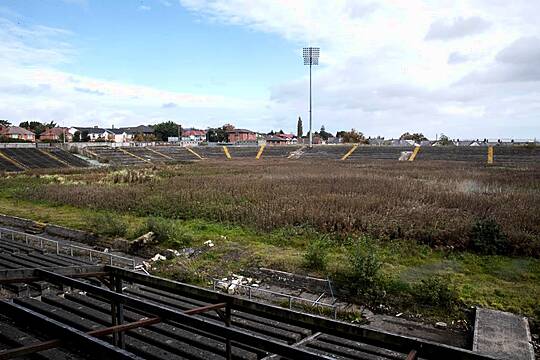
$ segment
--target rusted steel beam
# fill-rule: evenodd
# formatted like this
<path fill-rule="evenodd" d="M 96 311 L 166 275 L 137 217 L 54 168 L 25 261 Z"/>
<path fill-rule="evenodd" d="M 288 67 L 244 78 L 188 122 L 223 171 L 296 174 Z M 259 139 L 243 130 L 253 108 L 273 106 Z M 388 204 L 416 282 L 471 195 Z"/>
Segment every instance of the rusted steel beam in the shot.
<path fill-rule="evenodd" d="M 59 339 L 55 339 L 53 340 L 45 341 L 38 343 L 7 350 L 0 351 L 0 359 L 10 359 L 27 355 L 61 346 L 64 344 L 64 341 Z M 95 337 L 103 337 L 112 334 L 126 331 L 141 327 L 152 325 L 161 322 L 160 318 L 156 317 L 154 318 L 144 319 L 133 322 L 101 329 L 97 329 L 85 333 Z"/>
<path fill-rule="evenodd" d="M 406 359 L 407 360 L 417 360 L 418 358 L 418 354 L 416 350 L 411 350 L 408 355 Z"/>
<path fill-rule="evenodd" d="M 234 309 L 294 325 L 310 329 L 315 332 L 321 332 L 346 338 L 352 340 L 374 345 L 407 354 L 412 349 L 417 349 L 419 357 L 445 360 L 461 359 L 480 360 L 495 360 L 495 357 L 465 349 L 418 338 L 396 334 L 381 330 L 377 330 L 340 321 L 330 319 L 319 316 L 282 308 L 278 306 L 260 303 L 250 300 L 213 291 L 196 286 L 165 279 L 150 275 L 144 275 L 116 267 L 107 266 L 108 270 L 115 274 L 120 275 L 125 280 L 139 284 L 179 294 L 203 301 L 210 302 L 226 302 Z"/>
<path fill-rule="evenodd" d="M 0 300 L 0 312 L 6 316 L 15 319 L 23 320 L 28 323 L 44 332 L 50 333 L 62 339 L 67 348 L 77 351 L 83 349 L 97 358 L 125 360 L 126 359 L 142 359 L 131 353 L 113 346 L 107 342 L 55 320 L 20 305 L 4 300 Z"/>
<path fill-rule="evenodd" d="M 193 315 L 202 313 L 207 312 L 213 310 L 220 309 L 224 307 L 226 307 L 227 303 L 220 303 L 216 304 L 212 304 L 184 311 L 184 314 Z"/>

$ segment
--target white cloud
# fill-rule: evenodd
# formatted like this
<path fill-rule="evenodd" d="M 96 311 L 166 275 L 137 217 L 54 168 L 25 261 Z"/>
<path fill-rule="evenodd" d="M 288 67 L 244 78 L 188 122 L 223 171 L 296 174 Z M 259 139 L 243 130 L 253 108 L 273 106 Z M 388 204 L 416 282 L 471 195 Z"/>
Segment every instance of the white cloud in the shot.
<path fill-rule="evenodd" d="M 321 47 L 321 66 L 314 69 L 314 124 L 317 129 L 323 124 L 332 131 L 355 127 L 369 135 L 399 136 L 403 131 L 421 131 L 430 136 L 443 132 L 453 137 L 540 137 L 540 74 L 537 69 L 540 31 L 540 3 L 526 0 L 515 0 L 510 7 L 505 0 L 365 0 L 280 0 L 266 1 L 244 0 L 180 0 L 180 4 L 202 21 L 221 23 L 276 35 L 297 46 L 299 57 L 302 47 L 309 44 Z M 278 128 L 293 132 L 298 115 L 308 119 L 307 76 L 300 76 L 284 83 L 276 83 L 269 90 L 271 98 L 256 101 L 226 96 L 227 88 L 223 88 L 223 96 L 206 96 L 165 91 L 158 88 L 85 77 L 56 70 L 60 64 L 76 60 L 77 51 L 69 45 L 75 35 L 61 29 L 33 26 L 21 26 L 2 18 L 0 10 L 0 118 L 19 120 L 57 120 L 79 125 L 123 125 L 173 119 L 189 126 L 219 125 L 227 122 L 262 130 Z M 169 0 L 155 0 L 164 6 L 173 5 Z M 87 3 L 82 0 L 64 0 L 74 2 Z"/>
<path fill-rule="evenodd" d="M 492 0 L 430 1 L 412 0 L 351 1 L 277 0 L 273 1 L 229 0 L 179 0 L 183 6 L 207 21 L 247 27 L 259 31 L 276 34 L 300 47 L 311 44 L 321 47 L 321 67 L 314 69 L 314 119 L 317 129 L 322 124 L 332 131 L 354 127 L 372 135 L 398 136 L 402 131 L 422 131 L 431 136 L 441 132 L 458 137 L 504 137 L 511 136 L 532 137 L 540 135 L 539 113 L 533 95 L 540 94 L 540 84 L 531 64 L 539 64 L 524 51 L 530 43 L 510 46 L 511 55 L 505 55 L 504 49 L 521 37 L 540 34 L 540 3 L 523 0 L 514 1 L 510 7 L 506 1 Z M 273 124 L 293 130 L 295 115 L 307 116 L 307 77 L 273 85 L 269 112 Z M 514 79 L 519 83 L 507 89 L 490 82 L 490 78 Z M 530 66 L 501 64 L 502 59 L 515 62 L 526 58 Z"/>
<path fill-rule="evenodd" d="M 151 7 L 146 5 L 140 5 L 138 8 L 139 11 L 150 11 L 151 9 Z"/>
<path fill-rule="evenodd" d="M 224 96 L 208 96 L 166 91 L 154 87 L 129 84 L 82 76 L 57 70 L 56 66 L 73 60 L 77 52 L 70 46 L 68 40 L 74 35 L 64 30 L 41 26 L 24 27 L 4 18 L 0 18 L 0 117 L 16 123 L 28 120 L 48 121 L 54 120 L 63 125 L 85 125 L 116 126 L 155 122 L 163 120 L 175 120 L 196 126 L 221 125 L 224 121 L 216 116 L 221 113 L 234 114 L 240 119 L 249 119 L 262 104 L 252 101 Z M 163 104 L 174 104 L 174 106 L 163 106 Z"/>
<path fill-rule="evenodd" d="M 464 37 L 484 32 L 492 25 L 487 21 L 477 16 L 474 17 L 466 18 L 460 17 L 453 19 L 444 19 L 438 20 L 432 23 L 426 37 L 427 40 L 433 40 L 437 39 L 441 40 L 445 40 Z"/>

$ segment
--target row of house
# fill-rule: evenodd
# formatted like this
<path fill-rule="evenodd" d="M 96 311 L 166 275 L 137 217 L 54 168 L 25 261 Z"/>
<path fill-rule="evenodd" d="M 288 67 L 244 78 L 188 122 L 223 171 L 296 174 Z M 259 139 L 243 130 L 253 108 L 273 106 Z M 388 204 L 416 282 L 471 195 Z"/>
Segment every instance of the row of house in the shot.
<path fill-rule="evenodd" d="M 107 129 L 98 127 L 56 127 L 45 130 L 39 137 L 39 141 L 62 142 L 72 142 L 77 135 L 77 141 L 104 142 L 112 142 L 119 143 L 149 141 L 154 140 L 154 130 L 152 126 L 140 125 L 139 126 Z M 463 146 L 515 145 L 535 143 L 537 140 L 525 139 L 499 139 L 467 140 L 453 139 L 444 142 L 427 140 L 416 142 L 414 140 L 386 139 L 378 138 L 367 138 L 366 143 L 370 145 L 389 146 L 442 146 L 446 145 Z M 297 138 L 294 134 L 286 133 L 262 134 L 246 129 L 234 129 L 226 130 L 228 143 L 237 144 L 249 144 L 264 143 L 271 145 L 308 144 L 310 140 L 306 137 Z M 168 141 L 196 145 L 207 141 L 207 130 L 191 128 L 182 129 L 181 138 L 175 137 L 170 137 Z M 36 136 L 33 132 L 18 126 L 0 126 L 0 136 L 13 140 L 36 142 Z M 317 134 L 313 134 L 313 144 L 342 144 L 342 137 L 330 137 L 324 140 Z"/>

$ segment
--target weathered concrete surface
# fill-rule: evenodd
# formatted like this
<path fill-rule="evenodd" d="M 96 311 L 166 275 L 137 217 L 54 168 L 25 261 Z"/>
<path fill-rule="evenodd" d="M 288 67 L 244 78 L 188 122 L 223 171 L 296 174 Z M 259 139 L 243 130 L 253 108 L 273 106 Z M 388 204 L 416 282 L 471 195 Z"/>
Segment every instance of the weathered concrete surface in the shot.
<path fill-rule="evenodd" d="M 528 322 L 526 318 L 512 313 L 486 309 L 476 308 L 476 314 L 473 341 L 473 350 L 476 351 L 505 359 L 528 360 L 535 360 L 534 352 L 531 340 L 531 336 Z"/>

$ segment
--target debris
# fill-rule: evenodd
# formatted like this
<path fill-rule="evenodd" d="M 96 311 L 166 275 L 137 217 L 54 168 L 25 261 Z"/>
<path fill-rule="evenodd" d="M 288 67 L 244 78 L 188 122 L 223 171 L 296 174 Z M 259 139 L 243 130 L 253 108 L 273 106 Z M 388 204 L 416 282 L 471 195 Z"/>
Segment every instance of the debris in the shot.
<path fill-rule="evenodd" d="M 236 284 L 231 284 L 228 288 L 227 290 L 228 294 L 232 294 L 231 295 L 235 293 L 235 290 L 237 286 Z"/>
<path fill-rule="evenodd" d="M 399 156 L 399 161 L 408 161 L 413 152 L 411 151 L 402 151 L 400 157 Z"/>
<path fill-rule="evenodd" d="M 399 317 L 404 314 L 402 313 L 398 313 L 397 315 L 396 313 L 396 317 Z"/>
<path fill-rule="evenodd" d="M 163 257 L 164 255 L 167 259 L 171 259 L 176 257 L 181 256 L 181 254 L 178 250 L 172 249 L 165 249 L 167 250 L 163 251 Z"/>
<path fill-rule="evenodd" d="M 155 262 L 159 261 L 163 261 L 167 259 L 166 257 L 160 254 L 156 254 L 155 256 L 150 259 L 151 261 Z"/>
<path fill-rule="evenodd" d="M 436 327 L 441 328 L 447 328 L 448 325 L 444 322 L 437 322 L 435 325 Z"/>
<path fill-rule="evenodd" d="M 207 245 L 209 247 L 213 247 L 215 246 L 213 242 L 211 241 L 213 240 L 208 240 L 204 242 L 204 245 Z"/>

